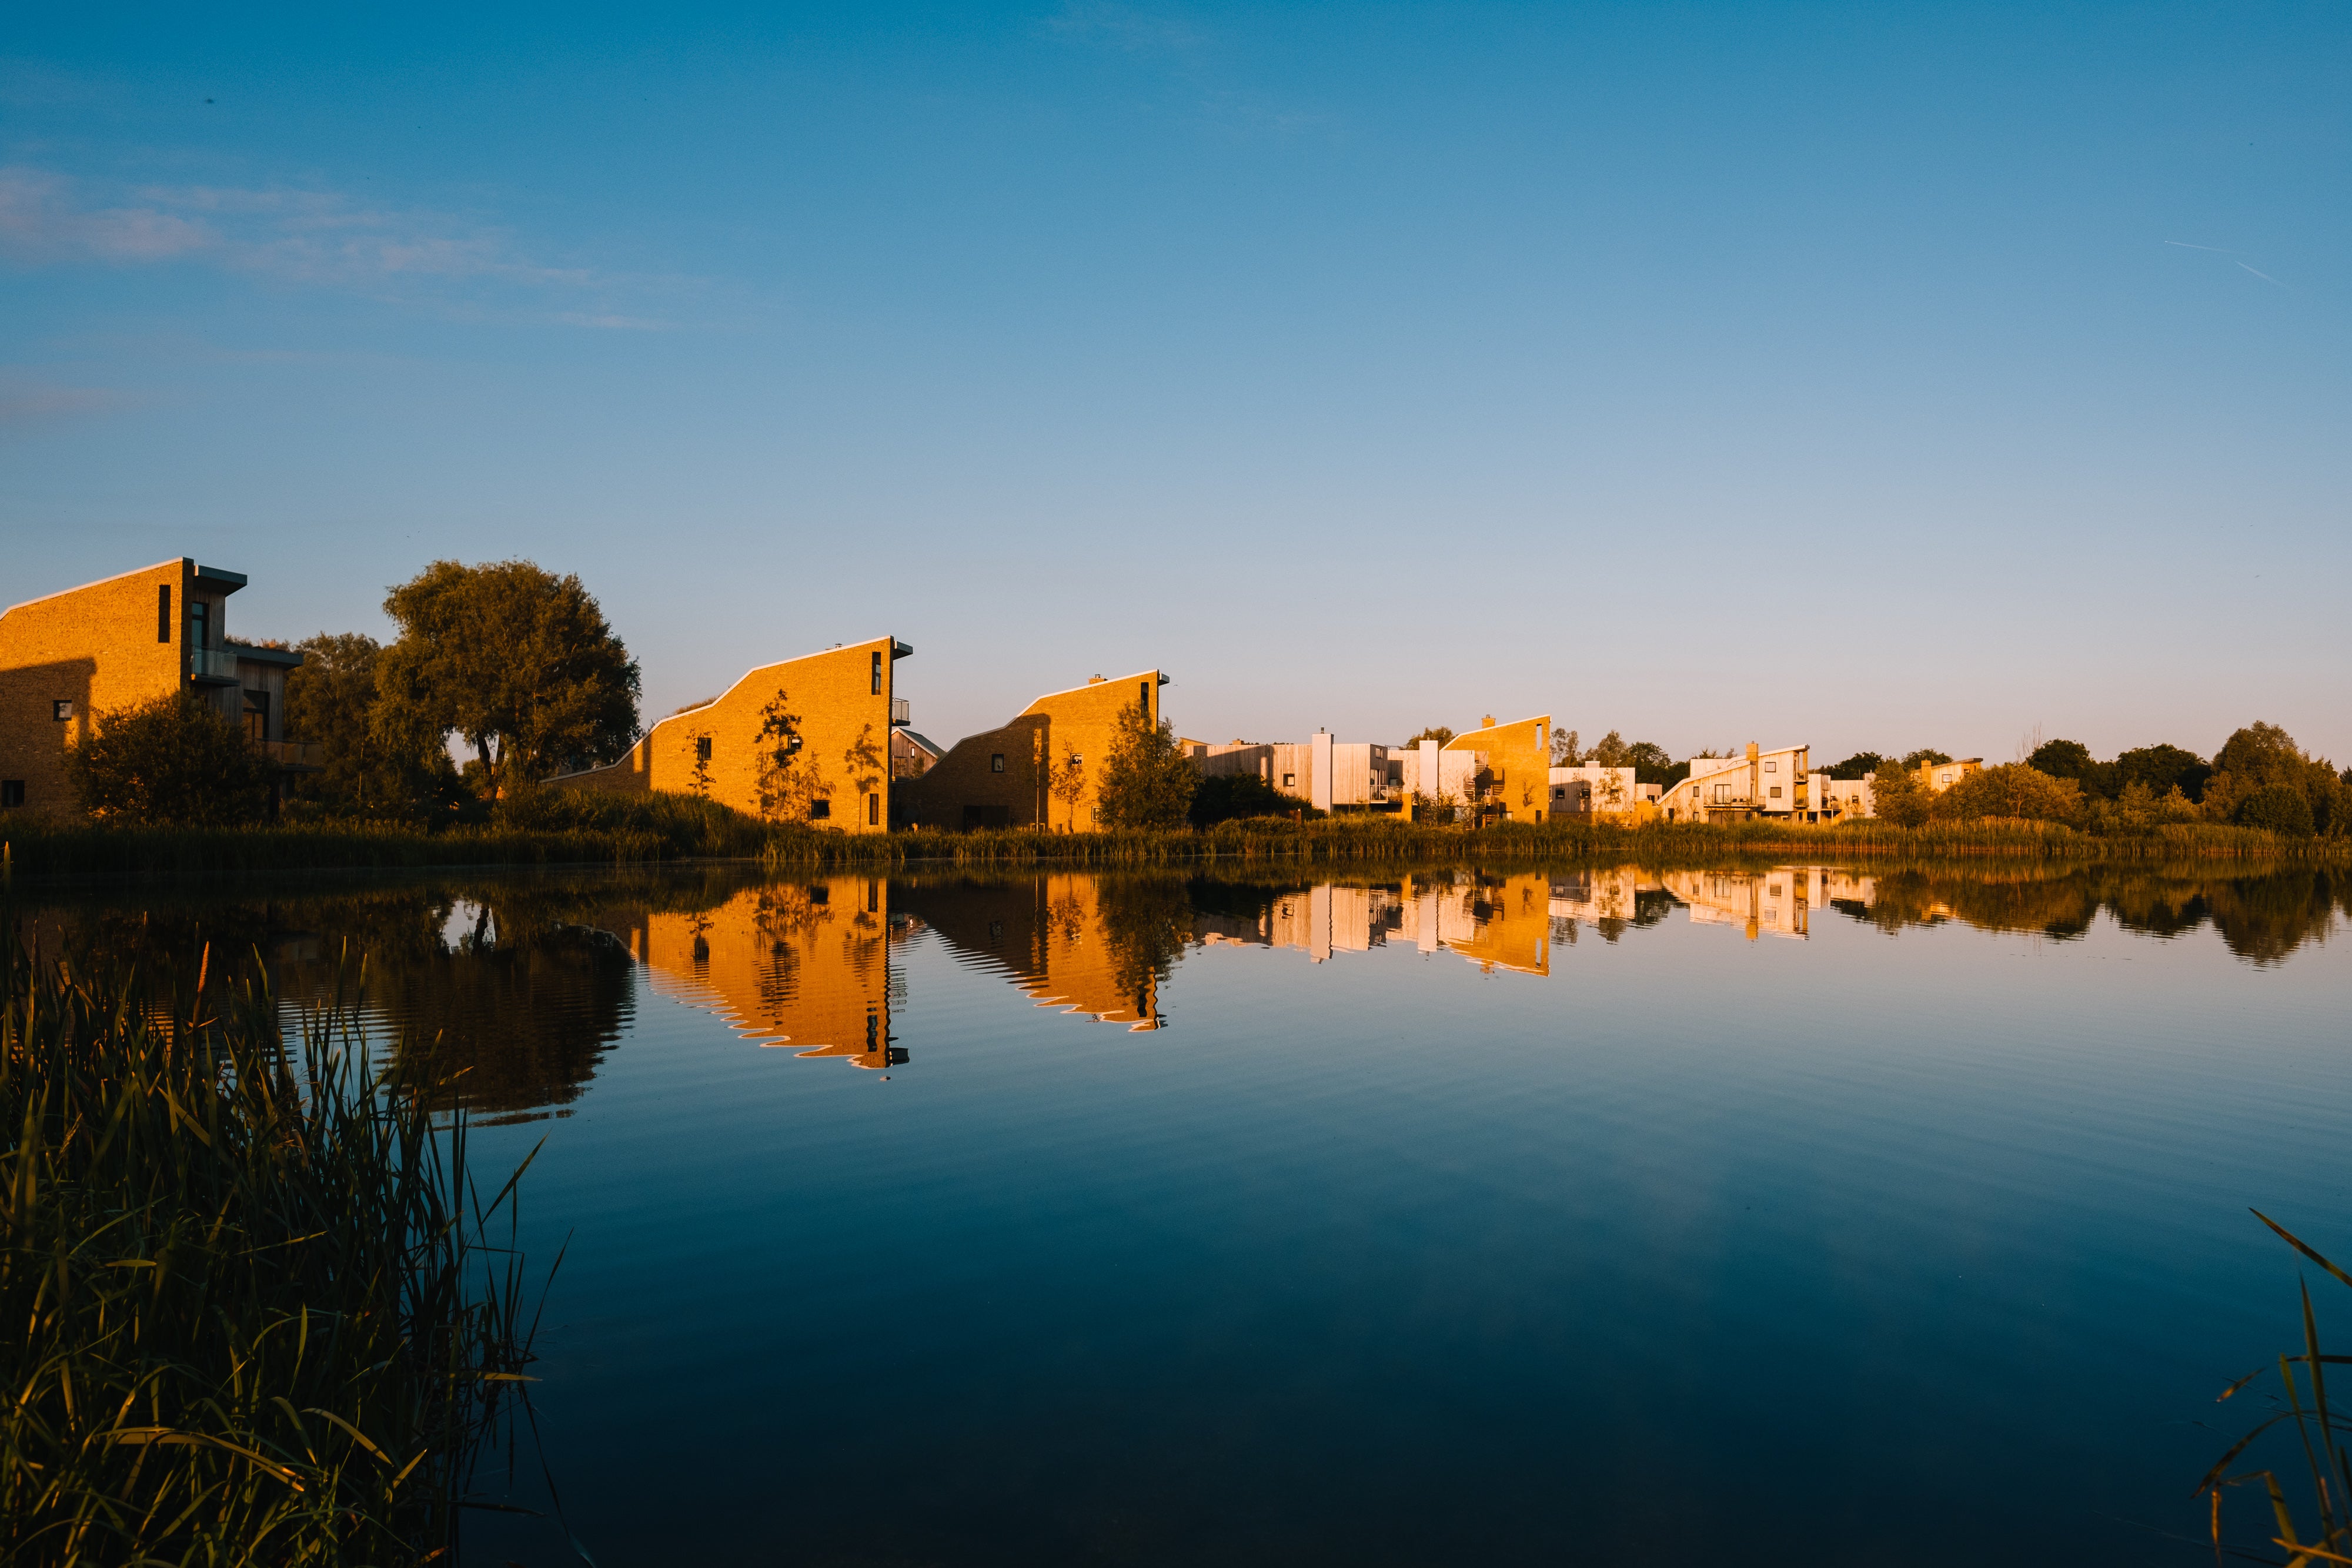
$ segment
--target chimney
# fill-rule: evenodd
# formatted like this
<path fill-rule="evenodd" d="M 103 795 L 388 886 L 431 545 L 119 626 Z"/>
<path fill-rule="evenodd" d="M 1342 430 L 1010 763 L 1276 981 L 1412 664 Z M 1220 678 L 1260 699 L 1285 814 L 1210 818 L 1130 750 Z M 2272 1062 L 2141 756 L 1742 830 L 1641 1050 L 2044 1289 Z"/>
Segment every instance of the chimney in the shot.
<path fill-rule="evenodd" d="M 1496 726 L 1496 717 L 1490 714 L 1483 716 L 1481 728 L 1491 729 Z"/>
<path fill-rule="evenodd" d="M 1748 760 L 1753 761 L 1759 758 L 1759 743 L 1751 742 L 1747 745 L 1746 756 Z"/>

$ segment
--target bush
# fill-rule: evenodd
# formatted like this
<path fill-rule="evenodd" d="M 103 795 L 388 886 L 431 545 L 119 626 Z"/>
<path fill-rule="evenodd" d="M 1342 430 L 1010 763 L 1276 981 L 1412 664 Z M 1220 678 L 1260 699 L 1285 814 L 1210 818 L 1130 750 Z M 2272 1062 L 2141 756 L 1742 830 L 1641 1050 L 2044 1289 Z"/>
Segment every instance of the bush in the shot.
<path fill-rule="evenodd" d="M 1187 815 L 1195 827 L 1210 827 L 1223 821 L 1252 818 L 1286 817 L 1302 803 L 1279 792 L 1267 780 L 1255 774 L 1208 777 L 1201 781 L 1196 789 Z"/>
<path fill-rule="evenodd" d="M 1991 817 L 2067 822 L 2076 817 L 2081 806 L 2080 786 L 2072 779 L 2056 779 L 2024 763 L 2010 763 L 1978 770 L 1933 799 L 1929 810 L 1932 820 L 1968 821 Z"/>
<path fill-rule="evenodd" d="M 66 759 L 69 781 L 83 810 L 103 822 L 136 825 L 219 827 L 256 822 L 268 815 L 273 793 L 273 771 L 236 727 L 194 693 L 182 691 L 135 706 L 96 716 L 95 727 L 68 747 Z"/>
<path fill-rule="evenodd" d="M 2315 821 L 2309 796 L 2303 790 L 2288 784 L 2269 784 L 2257 789 L 2240 802 L 2234 817 L 2238 825 L 2294 836 L 2309 837 L 2315 832 Z"/>

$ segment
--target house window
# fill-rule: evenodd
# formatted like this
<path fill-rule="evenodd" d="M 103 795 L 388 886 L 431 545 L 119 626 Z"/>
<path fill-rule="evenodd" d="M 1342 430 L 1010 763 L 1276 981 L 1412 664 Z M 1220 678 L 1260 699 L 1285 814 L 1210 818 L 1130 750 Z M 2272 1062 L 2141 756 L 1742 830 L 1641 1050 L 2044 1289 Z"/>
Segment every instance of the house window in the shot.
<path fill-rule="evenodd" d="M 70 721 L 74 717 L 75 705 L 71 699 L 53 699 L 52 713 L 53 720 L 59 722 Z"/>
<path fill-rule="evenodd" d="M 1139 683 L 1139 700 L 1144 716 L 1148 721 L 1150 716 L 1150 704 L 1151 684 L 1148 681 Z"/>
<path fill-rule="evenodd" d="M 172 632 L 172 587 L 167 584 L 159 585 L 158 619 L 158 643 L 170 643 Z"/>
<path fill-rule="evenodd" d="M 879 792 L 871 792 L 866 796 L 868 825 L 879 825 Z"/>
<path fill-rule="evenodd" d="M 993 773 L 1003 773 L 1005 769 L 1005 758 L 1004 754 L 997 753 L 991 756 L 990 770 Z"/>
<path fill-rule="evenodd" d="M 1283 787 L 1286 789 L 1295 788 L 1295 774 L 1286 772 L 1283 776 Z"/>
<path fill-rule="evenodd" d="M 712 758 L 713 741 L 711 737 L 706 735 L 698 737 L 696 740 L 696 753 L 698 761 L 706 763 Z"/>
<path fill-rule="evenodd" d="M 247 689 L 243 692 L 245 728 L 247 740 L 260 742 L 268 740 L 269 692 Z"/>
<path fill-rule="evenodd" d="M 1777 800 L 1782 797 L 1782 788 L 1778 785 L 1772 785 L 1769 791 L 1769 798 Z"/>
<path fill-rule="evenodd" d="M 1952 781 L 1953 776 L 1951 772 L 1946 771 L 1938 775 L 1938 783 L 1942 785 L 1949 785 Z"/>
<path fill-rule="evenodd" d="M 1714 802 L 1717 804 L 1728 803 L 1730 797 L 1728 785 L 1719 783 L 1714 786 Z"/>
<path fill-rule="evenodd" d="M 820 798 L 812 801 L 809 810 L 810 821 L 818 821 L 829 819 L 831 803 L 828 799 Z"/>
<path fill-rule="evenodd" d="M 881 695 L 883 691 L 883 668 L 882 654 L 878 650 L 871 654 L 871 695 Z"/>
<path fill-rule="evenodd" d="M 208 635 L 208 602 L 199 600 L 190 600 L 188 606 L 188 646 L 192 649 L 203 649 L 211 646 Z"/>
<path fill-rule="evenodd" d="M 1777 771 L 1777 760 L 1766 760 L 1762 765 L 1762 771 L 1766 773 L 1772 773 Z"/>
<path fill-rule="evenodd" d="M 0 780 L 0 808 L 18 808 L 24 805 L 26 798 L 26 781 L 19 779 Z"/>

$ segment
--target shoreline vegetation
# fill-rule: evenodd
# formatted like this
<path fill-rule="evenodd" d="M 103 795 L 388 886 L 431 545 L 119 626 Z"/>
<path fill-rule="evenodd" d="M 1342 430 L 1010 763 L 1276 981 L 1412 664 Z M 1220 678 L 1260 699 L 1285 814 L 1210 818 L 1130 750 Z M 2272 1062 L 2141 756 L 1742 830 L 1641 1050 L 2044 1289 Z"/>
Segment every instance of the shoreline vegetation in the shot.
<path fill-rule="evenodd" d="M 0 1310 L 8 1315 L 7 1413 L 0 1424 L 0 1556 L 48 1563 L 202 1562 L 420 1563 L 454 1552 L 476 1458 L 498 1439 L 530 1354 L 519 1253 L 512 1245 L 514 1180 L 485 1200 L 466 1169 L 467 1116 L 442 1086 L 373 1070 L 342 1004 L 311 1009 L 296 1030 L 282 1030 L 268 987 L 214 947 L 86 967 L 11 942 L 0 1034 L 0 1112 L 11 1132 L 0 1169 Z"/>
<path fill-rule="evenodd" d="M 1864 862 L 1989 860 L 2085 862 L 2224 860 L 2311 864 L 2352 864 L 2352 838 L 2291 834 L 2204 821 L 2102 832 L 2031 820 L 1990 819 L 1905 826 L 1873 820 L 1841 826 L 1583 822 L 1485 825 L 1412 823 L 1387 817 L 1346 817 L 1303 822 L 1267 818 L 1237 819 L 1209 828 L 1067 833 L 1023 830 L 909 831 L 864 836 L 770 823 L 695 796 L 607 797 L 536 789 L 502 802 L 492 821 L 428 830 L 410 823 L 322 819 L 241 827 L 12 826 L 0 851 L 0 872 L 28 878 L 95 876 L 150 880 L 235 872 L 588 866 L 697 861 L 752 861 L 776 870 L 1007 865 L 1117 866 L 1207 863 L 1328 863 L 1514 860 L 1685 865 L 1767 856 Z"/>

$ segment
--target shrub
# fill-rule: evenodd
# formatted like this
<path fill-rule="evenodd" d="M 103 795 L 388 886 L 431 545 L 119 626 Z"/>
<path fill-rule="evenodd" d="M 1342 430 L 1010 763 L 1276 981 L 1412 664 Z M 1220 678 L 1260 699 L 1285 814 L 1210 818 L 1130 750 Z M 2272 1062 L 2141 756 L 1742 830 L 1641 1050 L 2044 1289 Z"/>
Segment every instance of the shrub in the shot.
<path fill-rule="evenodd" d="M 1164 719 L 1154 725 L 1140 702 L 1121 712 L 1109 753 L 1102 767 L 1097 803 L 1097 821 L 1105 829 L 1166 829 L 1184 826 L 1189 808 L 1200 780 L 1198 770 L 1179 752 L 1171 727 Z"/>
<path fill-rule="evenodd" d="M 229 826 L 258 821 L 268 815 L 272 797 L 273 771 L 230 721 L 194 692 L 182 691 L 135 706 L 98 715 L 94 727 L 68 748 L 68 777 L 83 809 L 100 821 L 135 825 Z"/>
<path fill-rule="evenodd" d="M 1223 821 L 1251 818 L 1286 816 L 1301 803 L 1278 792 L 1267 780 L 1255 774 L 1208 777 L 1201 780 L 1195 791 L 1187 815 L 1195 827 L 1209 827 Z"/>
<path fill-rule="evenodd" d="M 1899 764 L 1885 761 L 1870 775 L 1874 817 L 1901 828 L 1919 828 L 1928 820 L 1930 797 L 1913 772 Z"/>

